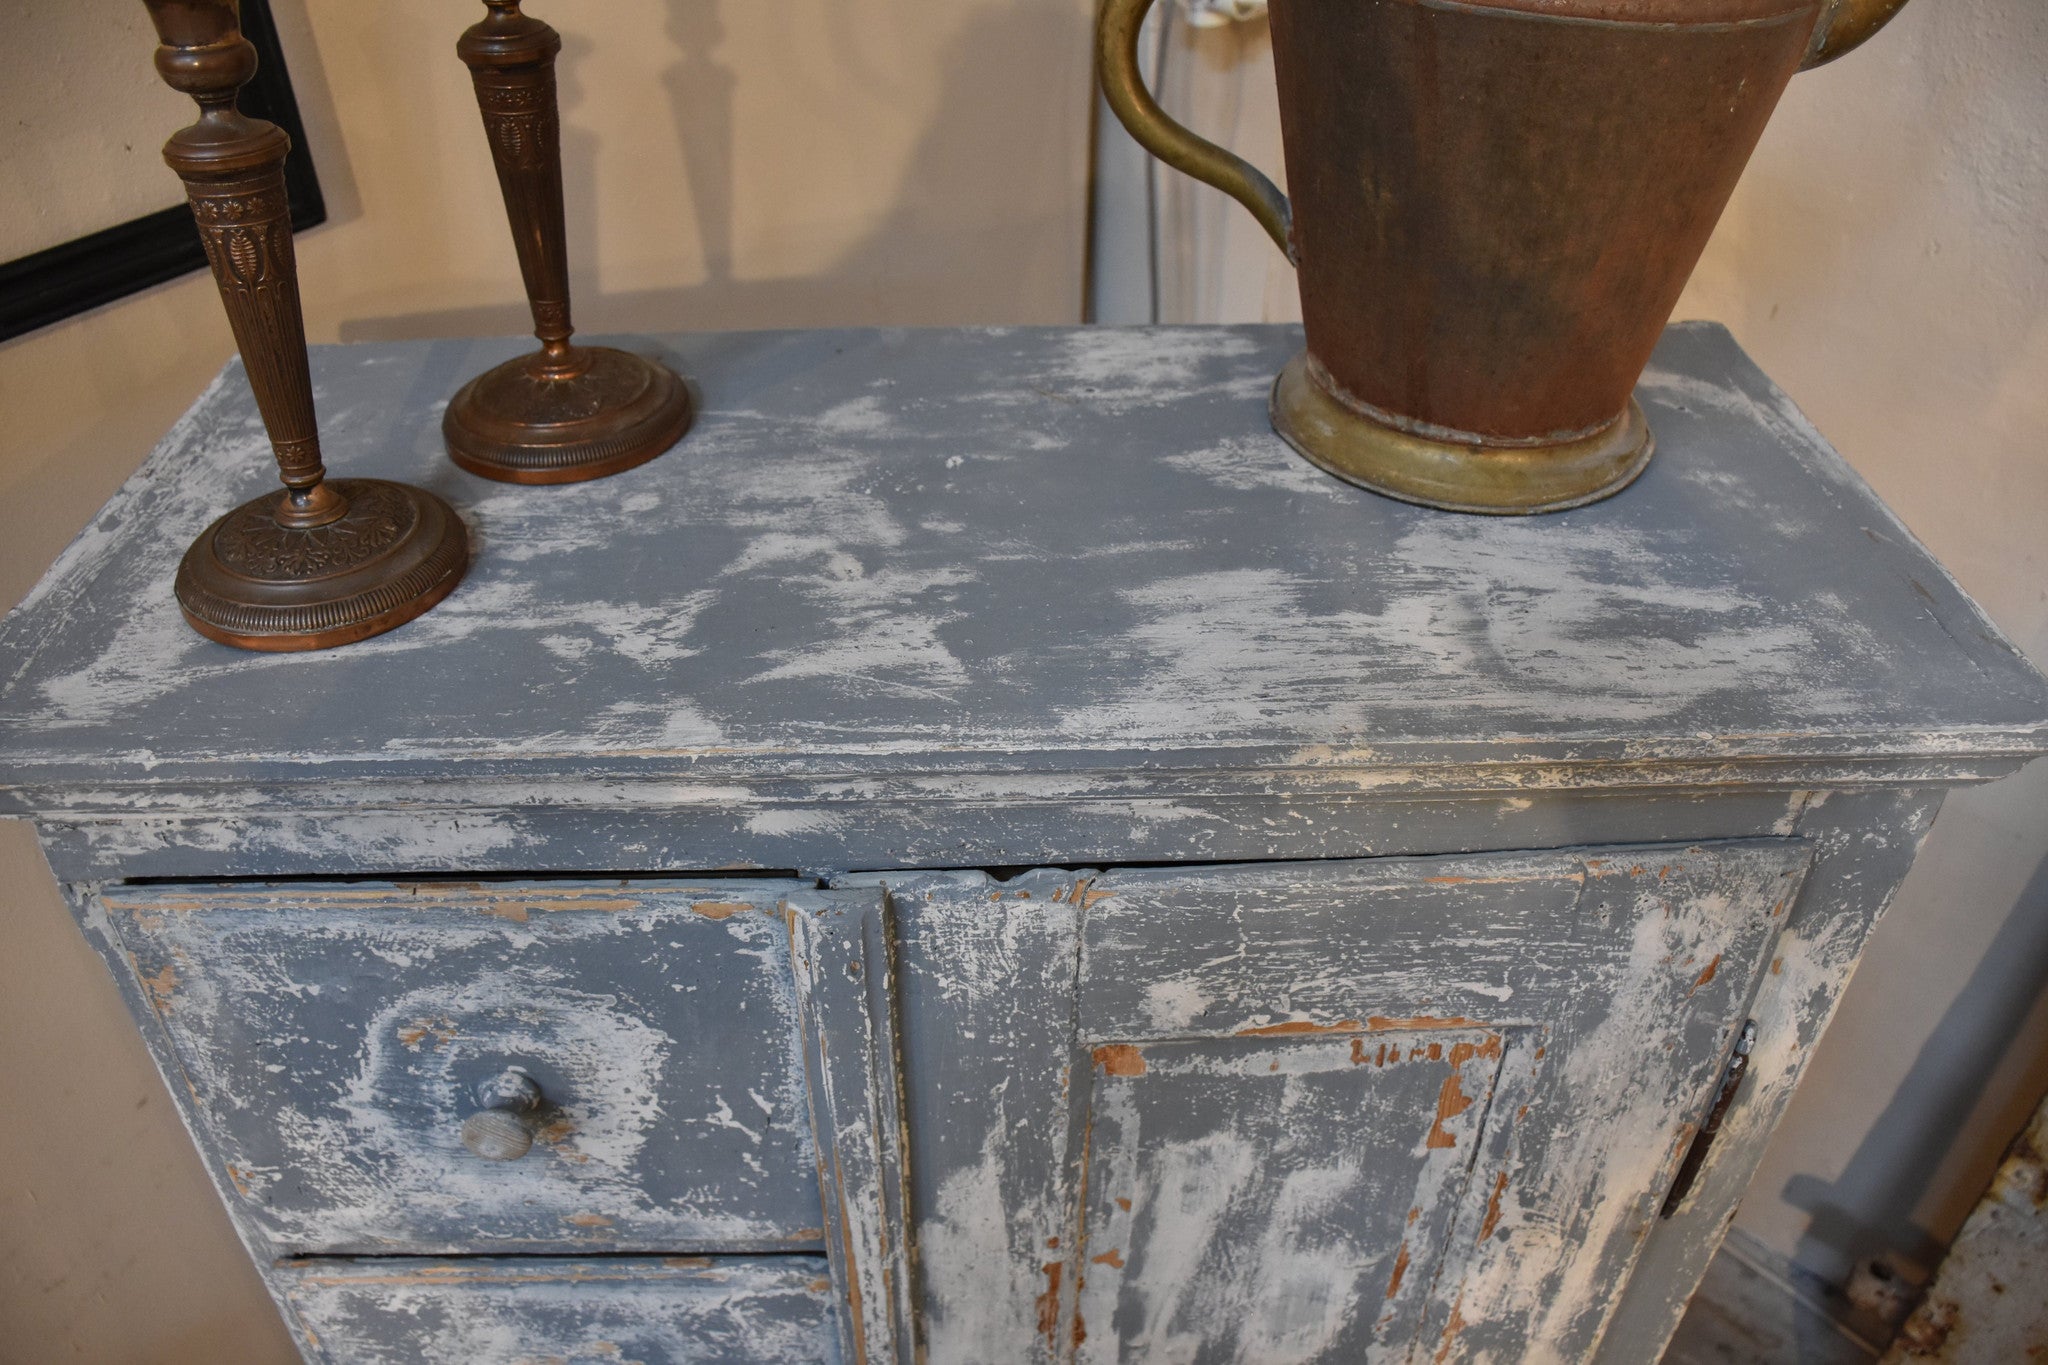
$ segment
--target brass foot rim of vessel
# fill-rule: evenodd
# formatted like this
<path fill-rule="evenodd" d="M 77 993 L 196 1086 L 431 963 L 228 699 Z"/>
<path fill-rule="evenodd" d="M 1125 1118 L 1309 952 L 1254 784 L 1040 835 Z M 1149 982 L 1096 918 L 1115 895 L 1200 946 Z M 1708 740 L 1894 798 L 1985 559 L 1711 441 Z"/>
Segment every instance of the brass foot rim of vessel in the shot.
<path fill-rule="evenodd" d="M 274 515 L 281 494 L 271 493 L 242 505 L 212 523 L 187 550 L 176 575 L 175 593 L 186 620 L 200 634 L 223 645 L 263 652 L 293 652 L 331 648 L 387 632 L 423 614 L 446 597 L 463 578 L 470 558 L 467 526 L 445 501 L 424 489 L 382 480 L 340 479 L 328 485 L 348 500 L 348 510 L 339 519 L 306 529 L 279 525 Z"/>
<path fill-rule="evenodd" d="M 693 410 L 687 385 L 667 367 L 637 355 L 607 347 L 578 348 L 588 365 L 571 379 L 550 378 L 537 370 L 535 355 L 519 356 L 474 378 L 457 393 L 444 414 L 443 431 L 450 457 L 464 470 L 497 481 L 524 484 L 560 484 L 601 478 L 650 461 L 676 444 L 692 424 Z"/>
<path fill-rule="evenodd" d="M 1347 407 L 1310 378 L 1306 350 L 1290 361 L 1274 382 L 1270 405 L 1272 426 L 1298 453 L 1331 475 L 1384 496 L 1441 510 L 1490 515 L 1526 515 L 1567 510 L 1608 498 L 1632 483 L 1648 464 L 1656 445 L 1643 410 L 1632 398 L 1621 420 L 1587 438 L 1545 446 L 1497 447 L 1438 440 L 1395 429 Z"/>

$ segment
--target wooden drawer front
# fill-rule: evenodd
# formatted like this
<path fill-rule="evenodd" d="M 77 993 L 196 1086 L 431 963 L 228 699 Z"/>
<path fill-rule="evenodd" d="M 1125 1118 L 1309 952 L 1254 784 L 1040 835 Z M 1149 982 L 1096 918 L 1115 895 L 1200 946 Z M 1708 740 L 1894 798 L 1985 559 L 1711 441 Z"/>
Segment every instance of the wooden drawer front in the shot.
<path fill-rule="evenodd" d="M 110 887 L 101 897 L 185 1074 L 196 1129 L 240 1197 L 240 1211 L 280 1254 L 802 1250 L 821 1246 L 820 1201 L 781 901 L 789 882 L 603 883 Z M 511 1067 L 526 1072 L 543 1094 L 533 1148 L 517 1160 L 482 1160 L 461 1141 L 479 1084 Z"/>
<path fill-rule="evenodd" d="M 826 1261 L 814 1255 L 704 1259 L 613 1258 L 594 1261 L 518 1259 L 315 1261 L 293 1266 L 278 1276 L 285 1298 L 314 1359 L 333 1365 L 627 1365 L 817 1365 L 841 1360 Z"/>
<path fill-rule="evenodd" d="M 955 1362 L 1199 1360 L 1212 1363 L 1587 1359 L 1711 1094 L 1811 856 L 1793 839 L 1442 857 L 1026 874 L 1004 883 L 960 873 L 848 878 L 887 886 L 898 930 L 910 1161 L 930 1358 Z"/>

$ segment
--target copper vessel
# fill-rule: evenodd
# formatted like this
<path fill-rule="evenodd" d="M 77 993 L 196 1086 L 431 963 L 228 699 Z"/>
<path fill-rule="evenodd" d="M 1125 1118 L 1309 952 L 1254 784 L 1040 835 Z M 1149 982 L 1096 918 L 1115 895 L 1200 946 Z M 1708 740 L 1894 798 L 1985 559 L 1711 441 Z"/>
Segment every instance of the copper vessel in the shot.
<path fill-rule="evenodd" d="M 1781 93 L 1793 75 L 1856 47 L 1901 9 L 1906 0 L 1271 0 L 1270 15 L 1290 201 L 1260 171 L 1170 120 L 1144 88 L 1136 56 L 1139 29 L 1152 0 L 1106 0 L 1097 31 L 1102 84 L 1112 109 L 1150 153 L 1244 202 L 1297 267 L 1307 347 L 1277 378 L 1271 405 L 1275 429 L 1309 460 L 1351 482 L 1403 500 L 1464 512 L 1531 513 L 1575 507 L 1619 492 L 1645 468 L 1655 441 L 1631 392 Z"/>

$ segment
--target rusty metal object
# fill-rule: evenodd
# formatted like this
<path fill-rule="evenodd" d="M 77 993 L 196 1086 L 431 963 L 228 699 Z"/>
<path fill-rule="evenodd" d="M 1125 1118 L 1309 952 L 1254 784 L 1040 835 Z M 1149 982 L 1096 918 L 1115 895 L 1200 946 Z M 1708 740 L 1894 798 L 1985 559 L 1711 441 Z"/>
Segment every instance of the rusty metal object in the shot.
<path fill-rule="evenodd" d="M 443 429 L 451 459 L 472 473 L 506 482 L 540 484 L 584 481 L 630 468 L 662 454 L 685 433 L 693 416 L 688 390 L 679 377 L 658 363 L 613 348 L 573 346 L 554 63 L 562 42 L 550 25 L 521 13 L 517 0 L 486 0 L 488 16 L 464 32 L 457 51 L 469 68 L 493 155 L 541 350 L 499 365 L 462 387 L 445 412 Z"/>
<path fill-rule="evenodd" d="M 199 121 L 173 135 L 163 150 L 166 162 L 181 176 L 286 489 L 240 506 L 208 527 L 187 551 L 176 576 L 175 591 L 188 623 L 211 640 L 251 650 L 292 651 L 327 648 L 381 633 L 423 613 L 453 589 L 468 565 L 467 531 L 445 502 L 425 490 L 379 480 L 326 481 L 316 423 L 283 170 L 290 138 L 273 124 L 240 115 L 235 97 L 255 72 L 256 52 L 239 31 L 237 0 L 145 0 L 161 41 L 155 64 L 164 81 L 199 104 Z"/>
<path fill-rule="evenodd" d="M 1882 1365 L 1911 1365 L 1914 1361 L 1966 1365 L 1980 1362 L 2033 1362 L 2048 1358 L 2048 1245 L 2048 1099 L 2044 1101 L 2009 1149 L 1992 1181 L 1951 1246 L 1923 1300 L 1906 1321 Z"/>
<path fill-rule="evenodd" d="M 1631 392 L 1784 87 L 1802 66 L 1828 60 L 1869 37 L 1905 0 L 1274 0 L 1270 12 L 1291 202 L 1257 169 L 1172 122 L 1143 87 L 1134 47 L 1149 0 L 1108 0 L 1097 31 L 1103 83 L 1111 107 L 1152 154 L 1241 200 L 1298 266 L 1308 356 L 1275 388 L 1275 429 L 1319 466 L 1378 492 L 1447 509 L 1507 513 L 1559 510 L 1611 495 L 1639 474 L 1655 447 L 1631 407 Z"/>

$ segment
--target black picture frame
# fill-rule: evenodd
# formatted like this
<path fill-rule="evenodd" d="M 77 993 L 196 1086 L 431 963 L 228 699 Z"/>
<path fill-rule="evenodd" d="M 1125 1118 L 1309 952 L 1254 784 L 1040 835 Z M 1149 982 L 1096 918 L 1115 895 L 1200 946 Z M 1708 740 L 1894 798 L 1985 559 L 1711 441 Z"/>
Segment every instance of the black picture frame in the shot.
<path fill-rule="evenodd" d="M 182 203 L 0 264 L 0 343 L 205 267 L 206 257 L 190 209 Z M 293 228 L 298 232 L 326 221 L 326 208 L 267 0 L 241 0 L 241 29 L 259 53 L 257 74 L 240 93 L 239 106 L 244 113 L 279 125 L 293 143 L 284 171 Z M 166 180 L 175 185 L 175 176 L 166 168 Z"/>

